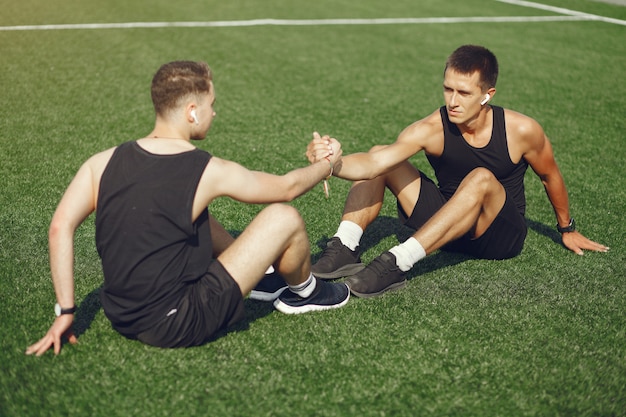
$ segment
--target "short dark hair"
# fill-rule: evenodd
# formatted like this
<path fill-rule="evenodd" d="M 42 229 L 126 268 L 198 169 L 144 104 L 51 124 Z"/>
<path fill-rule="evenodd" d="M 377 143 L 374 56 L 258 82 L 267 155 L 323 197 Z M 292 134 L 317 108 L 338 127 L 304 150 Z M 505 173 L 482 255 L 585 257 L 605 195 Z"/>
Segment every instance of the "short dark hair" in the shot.
<path fill-rule="evenodd" d="M 181 100 L 191 95 L 209 94 L 211 88 L 212 72 L 209 66 L 205 62 L 183 61 L 174 61 L 161 66 L 152 79 L 151 92 L 152 99 L 155 111 L 159 115 L 164 115 L 178 106 Z"/>
<path fill-rule="evenodd" d="M 498 74 L 498 63 L 494 54 L 485 47 L 474 45 L 463 45 L 455 50 L 447 59 L 444 73 L 449 68 L 463 74 L 471 74 L 478 71 L 480 75 L 480 84 L 483 91 L 496 86 Z"/>

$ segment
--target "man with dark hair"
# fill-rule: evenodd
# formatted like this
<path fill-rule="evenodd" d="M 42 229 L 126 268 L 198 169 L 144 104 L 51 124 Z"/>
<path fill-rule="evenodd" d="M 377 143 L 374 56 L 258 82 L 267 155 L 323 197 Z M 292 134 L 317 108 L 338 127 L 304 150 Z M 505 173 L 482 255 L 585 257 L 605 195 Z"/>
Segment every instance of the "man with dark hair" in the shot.
<path fill-rule="evenodd" d="M 522 250 L 527 231 L 525 216 L 524 175 L 528 165 L 540 177 L 556 215 L 557 226 L 565 246 L 580 255 L 586 250 L 607 251 L 608 247 L 589 240 L 577 231 L 569 211 L 567 190 L 553 154 L 552 147 L 541 126 L 531 118 L 516 112 L 489 104 L 496 92 L 498 65 L 496 58 L 489 50 L 481 46 L 465 45 L 455 50 L 446 62 L 443 83 L 445 105 L 404 129 L 395 142 L 387 146 L 375 146 L 368 152 L 344 156 L 339 166 L 334 169 L 334 176 L 354 181 L 345 205 L 341 223 L 312 270 L 316 277 L 326 279 L 345 278 L 353 294 L 362 297 L 371 297 L 406 286 L 405 272 L 425 256 L 440 248 L 486 259 L 504 259 L 517 256 Z M 399 216 L 402 222 L 416 231 L 410 238 L 374 259 L 366 268 L 361 262 L 358 246 L 365 229 L 378 216 L 386 187 L 396 196 Z M 438 185 L 409 163 L 408 159 L 423 150 L 437 177 Z M 314 163 L 328 155 L 324 140 L 313 139 L 307 150 L 308 159 Z"/>
<path fill-rule="evenodd" d="M 45 336 L 27 349 L 26 353 L 40 355 L 53 346 L 55 354 L 59 353 L 63 334 L 75 343 L 71 329 L 74 311 L 73 243 L 75 230 L 92 212 L 96 211 L 96 245 L 102 261 L 104 284 L 100 293 L 103 310 L 115 329 L 126 337 L 159 347 L 183 347 L 201 344 L 216 336 L 218 331 L 243 318 L 243 299 L 260 281 L 271 265 L 287 281 L 288 289 L 273 294 L 275 308 L 289 314 L 341 307 L 349 300 L 347 285 L 318 281 L 310 274 L 310 247 L 303 220 L 294 208 L 283 204 L 271 204 L 259 213 L 236 240 L 209 214 L 207 207 L 216 197 L 225 196 L 247 203 L 273 203 L 293 200 L 328 176 L 341 157 L 341 148 L 336 140 L 314 134 L 314 138 L 326 144 L 326 159 L 280 176 L 249 170 L 236 163 L 221 159 L 195 147 L 190 141 L 204 139 L 214 117 L 215 91 L 209 66 L 201 62 L 181 61 L 163 65 L 154 76 L 151 91 L 156 114 L 155 129 L 144 138 L 122 144 L 93 156 L 82 165 L 63 196 L 52 219 L 49 234 L 51 272 L 57 299 L 55 320 Z"/>

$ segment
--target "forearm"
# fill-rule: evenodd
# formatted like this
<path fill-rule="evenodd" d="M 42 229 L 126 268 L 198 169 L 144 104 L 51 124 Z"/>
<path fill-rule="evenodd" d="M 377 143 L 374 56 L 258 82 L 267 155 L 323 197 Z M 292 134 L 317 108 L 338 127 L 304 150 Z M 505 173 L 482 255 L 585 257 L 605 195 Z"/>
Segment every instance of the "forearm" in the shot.
<path fill-rule="evenodd" d="M 307 192 L 322 181 L 331 175 L 334 171 L 336 164 L 325 158 L 306 167 L 291 171 L 283 176 L 283 179 L 286 183 L 285 189 L 286 193 L 285 200 L 290 201 Z"/>
<path fill-rule="evenodd" d="M 567 190 L 562 176 L 558 173 L 557 173 L 542 180 L 547 195 L 553 207 L 558 224 L 563 227 L 567 226 L 570 220 L 569 203 Z"/>
<path fill-rule="evenodd" d="M 368 153 L 363 152 L 361 153 L 355 153 L 343 157 L 341 162 L 336 166 L 333 175 L 336 177 L 351 181 L 355 181 L 372 179 L 384 173 L 382 169 L 381 170 L 373 157 Z"/>
<path fill-rule="evenodd" d="M 75 305 L 74 292 L 74 276 L 73 272 L 74 264 L 73 231 L 65 229 L 66 230 L 51 227 L 49 238 L 50 264 L 52 279 L 57 301 L 63 308 L 69 308 Z"/>

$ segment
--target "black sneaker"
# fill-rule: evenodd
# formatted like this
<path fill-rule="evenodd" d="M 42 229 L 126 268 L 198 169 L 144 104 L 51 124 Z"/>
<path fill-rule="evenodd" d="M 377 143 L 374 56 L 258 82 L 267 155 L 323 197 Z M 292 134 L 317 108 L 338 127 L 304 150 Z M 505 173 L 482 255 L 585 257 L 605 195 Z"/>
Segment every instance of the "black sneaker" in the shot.
<path fill-rule="evenodd" d="M 311 271 L 315 277 L 322 279 L 335 279 L 355 274 L 365 267 L 361 261 L 358 251 L 358 246 L 354 252 L 346 246 L 342 244 L 341 240 L 337 237 L 333 237 L 327 242 L 327 246 L 324 250 L 319 260 L 311 267 Z"/>
<path fill-rule="evenodd" d="M 274 301 L 287 287 L 285 280 L 277 272 L 273 272 L 265 275 L 257 285 L 250 293 L 249 298 L 254 300 L 263 301 Z"/>
<path fill-rule="evenodd" d="M 390 252 L 386 252 L 376 258 L 364 269 L 358 273 L 346 279 L 346 283 L 350 288 L 352 294 L 362 298 L 376 297 L 387 291 L 400 289 L 406 286 L 406 281 L 404 273 L 400 270 L 396 264 L 396 257 Z"/>
<path fill-rule="evenodd" d="M 286 314 L 295 314 L 332 309 L 344 306 L 348 301 L 350 296 L 350 292 L 347 286 L 343 283 L 329 283 L 321 280 L 317 280 L 316 287 L 311 295 L 307 298 L 303 298 L 288 289 L 281 293 L 279 297 L 274 301 L 274 305 L 277 310 Z"/>

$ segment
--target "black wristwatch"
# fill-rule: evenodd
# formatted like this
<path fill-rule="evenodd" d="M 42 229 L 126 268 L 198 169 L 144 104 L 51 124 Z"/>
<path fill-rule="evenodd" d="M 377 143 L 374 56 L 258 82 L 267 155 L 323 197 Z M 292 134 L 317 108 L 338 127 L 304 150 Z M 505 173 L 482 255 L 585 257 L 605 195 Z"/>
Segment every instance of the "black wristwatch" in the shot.
<path fill-rule="evenodd" d="M 568 226 L 564 227 L 559 226 L 557 222 L 557 231 L 561 233 L 572 232 L 576 230 L 574 218 L 571 218 L 569 223 Z"/>
<path fill-rule="evenodd" d="M 55 315 L 58 317 L 62 315 L 69 314 L 73 314 L 76 310 L 77 309 L 76 306 L 74 306 L 70 308 L 64 309 L 57 303 L 56 303 L 54 308 L 55 312 Z"/>

